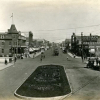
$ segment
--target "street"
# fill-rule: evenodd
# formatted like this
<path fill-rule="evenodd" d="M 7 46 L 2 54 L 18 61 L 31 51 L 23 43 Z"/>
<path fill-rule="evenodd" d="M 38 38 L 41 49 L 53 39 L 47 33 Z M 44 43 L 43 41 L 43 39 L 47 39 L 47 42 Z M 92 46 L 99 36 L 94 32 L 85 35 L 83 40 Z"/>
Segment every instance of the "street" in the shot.
<path fill-rule="evenodd" d="M 71 95 L 64 98 L 62 99 L 65 100 L 99 100 L 100 96 L 99 97 L 100 91 L 100 72 L 98 71 L 86 68 L 86 64 L 82 63 L 82 60 L 79 58 L 73 58 L 71 57 L 67 54 L 63 54 L 61 50 L 59 52 L 59 56 L 53 56 L 52 53 L 52 49 L 50 49 L 45 52 L 45 56 L 46 58 L 41 61 L 40 60 L 40 56 L 38 56 L 34 59 L 30 58 L 20 59 L 22 60 L 17 60 L 17 61 L 14 66 L 11 66 L 7 68 L 0 71 L 0 100 L 21 100 L 15 96 L 14 97 L 14 92 L 18 87 L 22 85 L 22 84 L 31 74 L 38 66 L 43 65 L 53 64 L 60 65 L 64 66 L 65 70 L 66 73 L 69 79 L 70 86 L 72 90 L 72 94 Z M 68 61 L 67 59 L 68 56 Z"/>

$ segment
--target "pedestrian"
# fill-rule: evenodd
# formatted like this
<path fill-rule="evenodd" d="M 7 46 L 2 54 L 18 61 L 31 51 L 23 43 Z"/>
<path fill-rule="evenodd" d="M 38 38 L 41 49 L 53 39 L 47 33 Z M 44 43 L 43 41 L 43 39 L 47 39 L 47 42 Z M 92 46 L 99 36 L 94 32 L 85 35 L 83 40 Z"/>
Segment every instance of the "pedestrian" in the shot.
<path fill-rule="evenodd" d="M 42 62 L 43 58 L 45 58 L 44 52 L 41 52 L 41 56 L 40 59 Z"/>
<path fill-rule="evenodd" d="M 74 59 L 76 56 L 74 53 L 73 55 Z"/>
<path fill-rule="evenodd" d="M 98 66 L 99 61 L 97 56 L 96 61 L 96 65 Z"/>
<path fill-rule="evenodd" d="M 17 59 L 17 58 L 15 56 L 14 61 L 15 63 Z"/>
<path fill-rule="evenodd" d="M 67 59 L 68 61 L 68 56 Z"/>
<path fill-rule="evenodd" d="M 99 72 L 100 70 L 100 58 L 98 58 L 99 68 Z"/>
<path fill-rule="evenodd" d="M 44 52 L 42 52 L 40 57 L 40 61 L 42 61 L 43 54 L 42 53 Z"/>
<path fill-rule="evenodd" d="M 35 53 L 33 53 L 33 60 L 35 57 Z"/>
<path fill-rule="evenodd" d="M 8 64 L 6 57 L 5 59 L 5 63 L 7 66 L 7 62 Z"/>
<path fill-rule="evenodd" d="M 43 51 L 43 58 L 45 58 L 45 55 Z"/>
<path fill-rule="evenodd" d="M 9 63 L 11 63 L 12 62 L 12 58 L 9 58 Z"/>
<path fill-rule="evenodd" d="M 81 55 L 82 63 L 84 60 L 84 59 L 83 55 Z"/>
<path fill-rule="evenodd" d="M 87 56 L 85 52 L 84 55 L 84 60 L 87 60 Z"/>

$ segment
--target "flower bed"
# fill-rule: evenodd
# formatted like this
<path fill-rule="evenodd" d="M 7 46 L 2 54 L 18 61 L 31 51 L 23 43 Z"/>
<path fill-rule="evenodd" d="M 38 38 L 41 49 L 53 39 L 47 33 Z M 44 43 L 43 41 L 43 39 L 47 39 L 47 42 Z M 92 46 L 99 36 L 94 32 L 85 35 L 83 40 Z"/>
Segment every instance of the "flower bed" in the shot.
<path fill-rule="evenodd" d="M 71 91 L 66 75 L 64 71 L 64 70 L 63 66 L 55 65 L 42 65 L 44 66 L 39 66 L 29 77 L 21 86 L 17 89 L 16 94 L 23 96 L 32 97 L 47 97 L 62 96 L 67 94 L 71 92 Z"/>

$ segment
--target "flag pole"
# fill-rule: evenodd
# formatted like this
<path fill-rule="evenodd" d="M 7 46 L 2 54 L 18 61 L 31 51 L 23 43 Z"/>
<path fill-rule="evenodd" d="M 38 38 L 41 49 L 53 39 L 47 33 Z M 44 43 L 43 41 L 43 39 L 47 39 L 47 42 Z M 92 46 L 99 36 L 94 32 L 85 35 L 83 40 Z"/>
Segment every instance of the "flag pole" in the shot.
<path fill-rule="evenodd" d="M 13 12 L 11 18 L 12 16 L 12 24 L 14 24 L 13 17 Z"/>
<path fill-rule="evenodd" d="M 13 12 L 12 15 L 12 24 L 14 24 L 13 21 Z"/>

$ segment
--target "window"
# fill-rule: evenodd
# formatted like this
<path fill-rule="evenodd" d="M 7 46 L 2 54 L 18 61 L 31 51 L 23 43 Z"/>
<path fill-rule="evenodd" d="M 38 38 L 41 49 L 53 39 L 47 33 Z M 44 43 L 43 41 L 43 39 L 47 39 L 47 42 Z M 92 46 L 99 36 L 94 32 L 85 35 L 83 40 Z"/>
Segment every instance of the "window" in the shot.
<path fill-rule="evenodd" d="M 1 39 L 4 39 L 4 35 L 1 35 Z"/>
<path fill-rule="evenodd" d="M 4 53 L 4 49 L 2 49 L 2 53 Z"/>
<path fill-rule="evenodd" d="M 19 41 L 18 43 L 18 47 L 20 45 Z"/>
<path fill-rule="evenodd" d="M 2 42 L 2 45 L 4 45 L 4 42 Z"/>
<path fill-rule="evenodd" d="M 16 35 L 13 35 L 13 38 L 16 38 Z"/>
<path fill-rule="evenodd" d="M 17 42 L 15 42 L 15 45 L 17 45 Z"/>
<path fill-rule="evenodd" d="M 11 53 L 11 49 L 9 49 L 9 53 Z"/>
<path fill-rule="evenodd" d="M 11 45 L 11 41 L 9 41 L 9 45 Z"/>
<path fill-rule="evenodd" d="M 15 42 L 12 44 L 16 45 L 16 42 Z"/>

